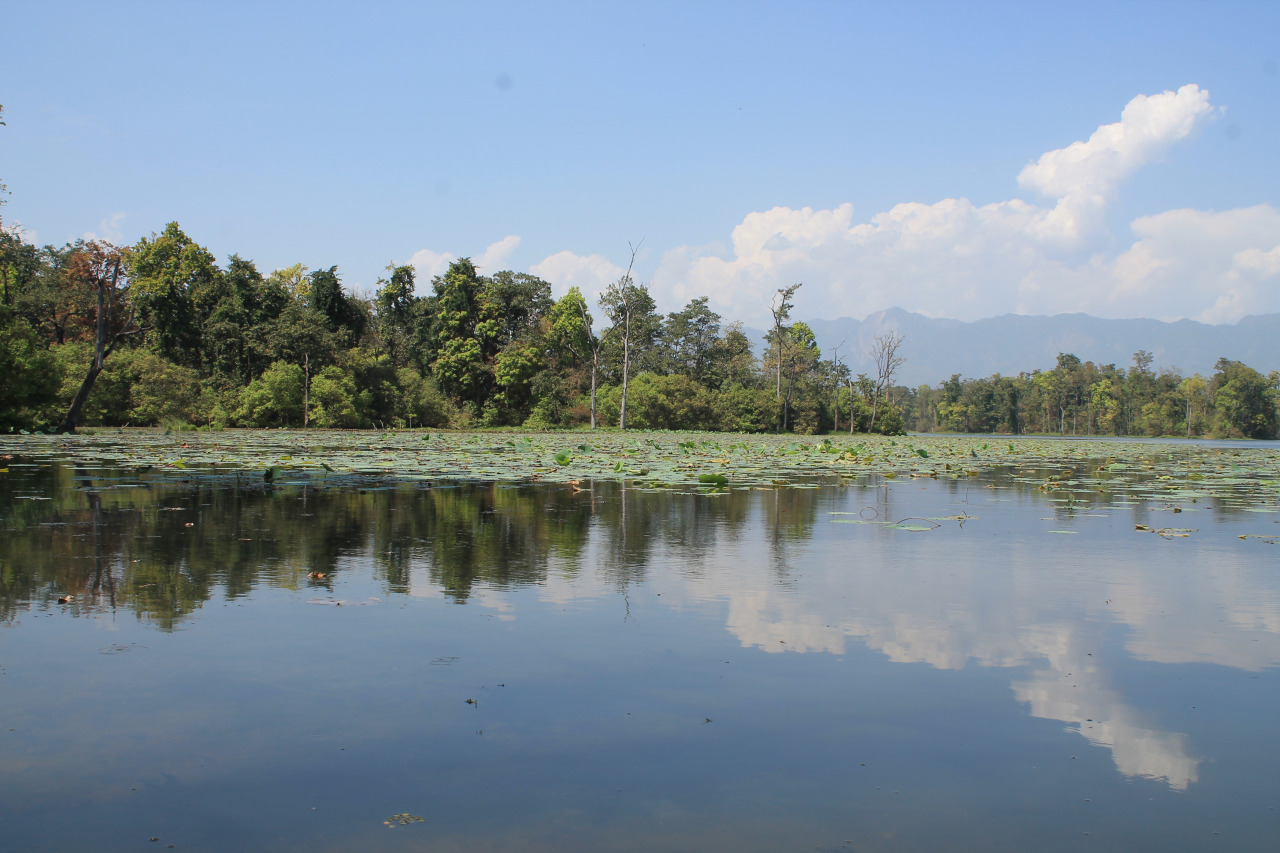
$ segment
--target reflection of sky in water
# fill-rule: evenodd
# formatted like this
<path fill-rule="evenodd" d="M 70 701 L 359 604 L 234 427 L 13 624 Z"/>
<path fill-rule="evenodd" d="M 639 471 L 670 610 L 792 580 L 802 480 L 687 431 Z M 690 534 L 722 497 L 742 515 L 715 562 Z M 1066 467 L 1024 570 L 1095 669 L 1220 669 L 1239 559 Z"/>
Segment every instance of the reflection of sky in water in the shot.
<path fill-rule="evenodd" d="M 305 496 L 279 491 L 218 508 L 219 496 L 197 495 L 170 527 L 117 537 L 108 563 L 126 591 L 125 575 L 148 547 L 216 527 L 220 544 L 278 537 L 281 550 L 251 558 L 254 572 L 202 599 L 165 633 L 156 612 L 84 605 L 87 618 L 71 619 L 34 586 L 3 629 L 0 710 L 16 735 L 0 744 L 0 783 L 14 812 L 42 825 L 69 803 L 112 826 L 158 813 L 197 815 L 214 823 L 181 831 L 248 849 L 397 849 L 346 827 L 432 803 L 436 849 L 555 849 L 568 836 L 576 849 L 790 849 L 837 849 L 850 834 L 870 849 L 935 849 L 954 832 L 979 844 L 996 825 L 1014 850 L 1048 837 L 1077 837 L 1087 821 L 1063 803 L 1098 802 L 1113 832 L 1112 849 L 1131 849 L 1145 831 L 1134 804 L 1158 788 L 1181 801 L 1161 804 L 1171 838 L 1207 816 L 1251 809 L 1275 775 L 1269 724 L 1280 652 L 1280 602 L 1270 546 L 1237 535 L 1273 529 L 1273 517 L 1190 508 L 1176 520 L 1196 533 L 1168 540 L 1133 527 L 1170 518 L 1148 506 L 1052 508 L 1036 493 L 970 483 L 900 480 L 885 488 L 755 491 L 715 496 L 540 490 Z M 64 550 L 99 535 L 68 515 L 35 527 L 30 562 L 88 560 Z M 838 521 L 965 515 L 921 533 Z M 199 575 L 200 551 L 183 547 L 165 558 L 180 577 Z M 301 512 L 328 519 L 325 532 L 283 524 Z M 131 849 L 118 825 L 96 847 Z M 1265 837 L 1271 825 L 1247 812 L 1235 817 Z M 1254 679 L 1264 694 L 1224 681 L 1224 672 Z M 1007 822 L 1009 809 L 1038 815 L 1034 826 Z M 1106 786 L 1116 772 L 1147 793 Z M 321 565 L 332 577 L 309 584 L 305 572 Z M 1217 710 L 1194 706 L 1222 687 Z M 488 797 L 505 804 L 501 817 L 481 807 Z"/>
<path fill-rule="evenodd" d="M 1111 749 L 1117 769 L 1124 775 L 1160 779 L 1179 791 L 1196 781 L 1200 759 L 1189 756 L 1186 735 L 1161 730 L 1128 704 L 1109 676 L 1101 633 L 1105 622 L 1129 627 L 1125 648 L 1138 659 L 1164 663 L 1208 663 L 1257 671 L 1280 663 L 1280 596 L 1253 548 L 1241 548 L 1233 533 L 1207 528 L 1193 537 L 1170 539 L 1137 533 L 1128 513 L 1064 515 L 1077 536 L 1044 534 L 1043 505 L 1034 500 L 996 503 L 980 488 L 947 499 L 935 487 L 909 483 L 881 489 L 822 494 L 812 538 L 776 540 L 764 555 L 754 533 L 771 527 L 769 502 L 785 492 L 764 496 L 742 538 L 726 537 L 693 557 L 683 549 L 670 549 L 663 555 L 676 569 L 661 586 L 674 601 L 727 601 L 727 627 L 741 643 L 771 653 L 802 652 L 844 653 L 850 641 L 864 644 L 898 663 L 922 662 L 939 669 L 961 669 L 969 664 L 1026 669 L 1028 676 L 1013 680 L 1013 693 L 1036 717 L 1060 720 L 1093 744 Z M 888 518 L 911 512 L 938 518 L 963 513 L 979 517 L 926 532 L 891 531 L 872 524 L 838 524 L 837 518 Z M 548 600 L 567 601 L 573 593 L 599 595 L 605 590 L 549 583 Z M 875 507 L 856 516 L 833 515 Z M 919 509 L 920 491 L 930 509 Z"/>
<path fill-rule="evenodd" d="M 1107 624 L 1126 627 L 1124 649 L 1137 660 L 1171 664 L 1204 663 L 1257 672 L 1280 663 L 1280 594 L 1256 547 L 1241 543 L 1235 530 L 1201 514 L 1202 528 L 1189 537 L 1165 538 L 1136 531 L 1134 522 L 1151 524 L 1150 509 L 1093 507 L 1048 518 L 1042 501 L 1025 496 L 1012 502 L 977 486 L 949 495 L 935 485 L 906 482 L 883 488 L 823 492 L 813 508 L 812 536 L 770 535 L 795 493 L 762 493 L 742 528 L 717 530 L 713 546 L 664 545 L 654 562 L 669 570 L 653 580 L 671 607 L 724 601 L 727 629 L 743 644 L 774 654 L 816 652 L 842 655 L 853 641 L 880 652 L 892 661 L 956 671 L 970 665 L 1019 669 L 1011 690 L 1035 717 L 1062 721 L 1092 744 L 1110 749 L 1117 769 L 1127 776 L 1162 780 L 1181 791 L 1196 781 L 1201 759 L 1191 756 L 1185 734 L 1163 730 L 1152 717 L 1129 704 L 1108 670 Z M 551 573 L 540 589 L 543 600 L 555 603 L 608 596 L 616 587 L 604 575 Z M 871 524 L 840 524 L 838 519 L 893 519 L 910 514 L 942 519 L 963 514 L 977 517 L 962 523 L 948 519 L 929 532 L 898 531 Z M 482 600 L 507 615 L 511 611 L 499 594 Z M 602 557 L 588 551 L 582 562 L 598 565 Z M 1046 534 L 1063 527 L 1075 534 Z"/>

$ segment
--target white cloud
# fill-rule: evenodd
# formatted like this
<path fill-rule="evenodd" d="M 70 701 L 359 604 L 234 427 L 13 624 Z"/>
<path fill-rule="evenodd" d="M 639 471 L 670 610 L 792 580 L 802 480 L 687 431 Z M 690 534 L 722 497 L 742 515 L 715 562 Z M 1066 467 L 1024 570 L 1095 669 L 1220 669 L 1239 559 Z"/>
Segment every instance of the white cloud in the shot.
<path fill-rule="evenodd" d="M 431 281 L 435 276 L 440 275 L 447 271 L 448 267 L 457 257 L 447 252 L 437 252 L 430 250 L 424 249 L 418 251 L 410 258 L 409 263 L 415 268 L 416 284 L 416 290 L 420 293 L 425 292 L 429 287 Z"/>
<path fill-rule="evenodd" d="M 1107 247 L 1124 238 L 1106 234 L 1106 210 L 1123 180 L 1193 132 L 1215 113 L 1206 90 L 1190 84 L 1177 90 L 1132 99 L 1117 122 L 1099 127 L 1089 138 L 1042 155 L 1018 174 L 1020 187 L 1051 199 L 1052 207 L 1016 198 L 979 206 L 962 197 L 932 203 L 902 203 L 859 223 L 850 203 L 827 210 L 780 208 L 749 213 L 732 231 L 730 247 L 679 247 L 665 253 L 653 278 L 654 296 L 677 304 L 701 294 L 730 317 L 763 323 L 768 301 L 777 288 L 804 281 L 796 316 L 863 316 L 895 305 L 929 315 L 971 320 L 1011 312 L 1031 314 L 1081 311 L 1108 317 L 1192 317 L 1214 322 L 1232 321 L 1245 314 L 1280 311 L 1280 213 L 1268 205 L 1219 212 L 1182 210 L 1142 217 L 1131 223 L 1133 241 L 1117 250 Z"/>
<path fill-rule="evenodd" d="M 118 245 L 124 244 L 124 237 L 121 226 L 127 214 L 123 212 L 116 212 L 99 221 L 97 232 L 85 232 L 83 236 L 86 241 L 102 241 Z"/>
<path fill-rule="evenodd" d="M 1245 314 L 1277 311 L 1277 292 L 1280 281 L 1280 211 L 1268 204 L 1219 212 L 1181 209 L 1136 219 L 1131 226 L 1138 240 L 1104 270 L 1113 285 L 1115 302 L 1147 304 L 1154 315 L 1170 317 L 1191 317 L 1208 322 L 1230 322 Z"/>
<path fill-rule="evenodd" d="M 490 275 L 503 269 L 507 259 L 521 241 L 521 237 L 514 235 L 508 235 L 501 240 L 492 244 L 478 257 L 474 259 L 475 266 L 482 275 Z"/>
<path fill-rule="evenodd" d="M 446 272 L 450 264 L 459 258 L 450 252 L 438 252 L 427 249 L 423 249 L 413 254 L 408 263 L 415 268 L 416 289 L 419 294 L 427 291 L 433 278 Z M 489 245 L 482 254 L 471 259 L 480 274 L 487 275 L 500 271 L 510 254 L 522 242 L 518 235 L 508 235 L 501 240 Z"/>
<path fill-rule="evenodd" d="M 1018 176 L 1019 185 L 1053 198 L 1060 198 L 1084 193 L 1111 196 L 1121 180 L 1157 156 L 1172 143 L 1185 137 L 1195 128 L 1197 122 L 1212 113 L 1208 92 L 1190 83 L 1175 92 L 1168 91 L 1152 96 L 1138 95 L 1123 110 L 1120 122 L 1101 126 L 1085 141 L 1077 141 L 1067 147 L 1045 153 L 1034 163 L 1027 165 Z"/>
<path fill-rule="evenodd" d="M 608 284 L 620 278 L 624 273 L 623 269 L 601 255 L 580 256 L 568 251 L 561 251 L 546 258 L 529 269 L 532 273 L 552 284 L 558 297 L 573 287 L 578 287 L 590 303 L 594 305 L 596 298 Z"/>

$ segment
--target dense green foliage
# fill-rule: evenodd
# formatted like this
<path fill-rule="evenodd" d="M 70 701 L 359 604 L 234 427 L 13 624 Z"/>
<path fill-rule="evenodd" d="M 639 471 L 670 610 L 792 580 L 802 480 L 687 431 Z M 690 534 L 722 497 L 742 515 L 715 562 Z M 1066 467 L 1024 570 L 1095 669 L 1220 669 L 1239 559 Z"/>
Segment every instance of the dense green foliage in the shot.
<path fill-rule="evenodd" d="M 13 233 L 0 234 L 0 430 L 32 430 L 75 425 L 314 427 L 319 428 L 521 426 L 540 429 L 621 422 L 626 405 L 626 427 L 812 433 L 934 431 L 1130 435 L 1225 435 L 1276 438 L 1279 376 L 1223 359 L 1210 379 L 1152 371 L 1150 355 L 1140 352 L 1129 370 L 1062 355 L 1053 370 L 968 380 L 955 376 L 935 388 L 891 386 L 888 376 L 853 376 L 837 358 L 823 358 L 810 327 L 789 318 L 791 288 L 780 290 L 762 358 L 756 358 L 740 326 L 725 325 L 702 297 L 663 317 L 645 287 L 625 276 L 607 290 L 599 306 L 609 325 L 598 331 L 584 296 L 575 288 L 556 301 L 547 281 L 509 270 L 482 276 L 468 258 L 456 261 L 427 287 L 419 287 L 413 267 L 391 265 L 370 299 L 348 293 L 335 266 L 309 271 L 300 264 L 264 276 L 251 261 L 234 255 L 221 267 L 212 254 L 172 223 L 126 250 L 87 242 L 37 248 Z M 75 418 L 65 416 L 74 396 L 91 387 Z M 122 258 L 124 274 L 108 282 L 106 271 L 114 257 Z"/>
<path fill-rule="evenodd" d="M 1262 374 L 1249 366 L 1220 358 L 1211 377 L 1181 377 L 1176 370 L 1153 371 L 1151 354 L 1139 350 L 1129 369 L 1083 362 L 1072 354 L 1061 354 L 1052 370 L 968 380 L 955 375 L 935 388 L 900 389 L 897 398 L 908 429 L 915 431 L 1031 433 L 1073 435 L 1158 436 L 1212 436 L 1274 439 L 1280 436 L 1277 408 L 1280 397 L 1280 373 Z"/>

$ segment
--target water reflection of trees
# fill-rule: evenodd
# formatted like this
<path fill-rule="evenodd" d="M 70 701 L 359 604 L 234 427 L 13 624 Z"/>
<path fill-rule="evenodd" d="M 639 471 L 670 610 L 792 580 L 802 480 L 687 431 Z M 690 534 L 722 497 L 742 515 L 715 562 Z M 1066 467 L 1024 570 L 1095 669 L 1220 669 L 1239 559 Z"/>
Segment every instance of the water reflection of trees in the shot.
<path fill-rule="evenodd" d="M 1149 521 L 1154 500 L 1120 509 L 1112 498 L 1135 485 L 1058 467 L 1007 469 L 982 477 L 928 482 L 871 480 L 843 492 L 792 488 L 695 493 L 627 487 L 612 481 L 571 486 L 417 484 L 368 481 L 347 488 L 150 479 L 122 469 L 16 465 L 0 481 L 0 620 L 64 605 L 74 613 L 131 612 L 166 631 L 218 594 L 231 600 L 264 586 L 331 594 L 345 572 L 378 579 L 388 595 L 419 593 L 424 585 L 461 603 L 490 590 L 516 588 L 586 574 L 624 595 L 654 571 L 686 581 L 686 598 L 727 601 L 728 628 L 742 643 L 768 652 L 843 651 L 851 639 L 891 658 L 958 670 L 970 662 L 1025 670 L 1012 687 L 1035 716 L 1065 721 L 1092 743 L 1112 749 L 1118 770 L 1185 789 L 1199 777 L 1186 737 L 1143 718 L 1121 695 L 1098 652 L 1104 645 L 1099 626 L 1113 619 L 1133 627 L 1127 649 L 1141 661 L 1212 663 L 1261 671 L 1279 660 L 1275 596 L 1244 556 L 1219 554 L 1214 577 L 1195 572 L 1169 579 L 1171 565 L 1154 574 L 1134 550 L 1047 551 L 1042 537 L 988 539 L 944 532 L 905 538 L 883 528 L 829 526 L 828 510 L 893 522 L 911 514 L 952 514 L 999 497 L 1027 519 L 1104 510 Z M 1079 610 L 1092 631 L 1081 633 L 1064 610 Z M 917 495 L 923 485 L 935 510 L 925 511 Z M 1094 592 L 1086 605 L 1071 598 L 1086 587 Z M 1046 504 L 1045 483 L 1051 496 L 1071 496 L 1066 503 Z M 1236 511 L 1214 501 L 1213 512 Z"/>
<path fill-rule="evenodd" d="M 745 524 L 759 522 L 779 529 L 784 538 L 804 537 L 814 521 L 813 490 L 784 494 L 754 514 L 758 492 L 692 493 L 628 488 L 609 481 L 578 491 L 569 487 L 495 484 L 445 485 L 370 482 L 361 487 L 319 489 L 306 484 L 278 485 L 145 478 L 130 470 L 47 465 L 0 480 L 0 521 L 5 529 L 0 551 L 0 618 L 10 620 L 27 608 L 46 609 L 69 593 L 75 614 L 125 608 L 167 630 L 216 595 L 235 600 L 262 586 L 329 593 L 345 570 L 370 566 L 389 594 L 402 594 L 424 581 L 462 603 L 478 585 L 498 589 L 543 584 L 552 568 L 569 576 L 588 570 L 621 591 L 644 580 L 656 552 L 679 551 L 692 571 L 727 537 L 736 537 Z"/>
<path fill-rule="evenodd" d="M 0 618 L 9 619 L 26 607 L 47 608 L 68 593 L 73 613 L 124 607 L 166 629 L 218 594 L 234 600 L 261 586 L 329 592 L 342 572 L 354 565 L 371 563 L 389 594 L 408 593 L 415 575 L 462 603 L 477 584 L 500 588 L 544 583 L 551 566 L 570 576 L 586 569 L 620 591 L 642 582 L 659 549 L 677 554 L 686 572 L 696 574 L 707 556 L 750 524 L 763 527 L 777 580 L 789 578 L 788 545 L 808 538 L 817 519 L 817 490 L 803 489 L 694 493 L 634 488 L 601 481 L 580 492 L 564 486 L 446 485 L 371 482 L 362 487 L 339 488 L 170 478 L 151 478 L 127 468 L 17 465 L 0 483 L 0 514 L 6 531 L 0 549 Z"/>

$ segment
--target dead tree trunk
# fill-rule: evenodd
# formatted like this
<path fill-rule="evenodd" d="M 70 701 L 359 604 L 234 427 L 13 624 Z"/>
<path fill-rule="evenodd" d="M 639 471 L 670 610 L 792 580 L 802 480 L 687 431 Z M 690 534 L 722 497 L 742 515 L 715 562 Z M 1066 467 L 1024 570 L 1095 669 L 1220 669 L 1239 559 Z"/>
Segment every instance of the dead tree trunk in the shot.
<path fill-rule="evenodd" d="M 904 336 L 888 332 L 876 337 L 870 352 L 877 368 L 877 377 L 872 398 L 872 415 L 868 431 L 874 431 L 879 399 L 891 385 L 893 376 L 904 361 L 903 357 L 897 356 L 897 351 L 904 339 Z"/>
<path fill-rule="evenodd" d="M 118 329 L 113 328 L 113 313 L 119 308 L 116 304 L 122 295 L 118 287 L 121 271 L 122 259 L 118 250 L 92 243 L 85 249 L 85 256 L 79 262 L 84 265 L 75 272 L 85 277 L 96 291 L 96 313 L 94 353 L 89 369 L 66 414 L 56 430 L 60 433 L 73 433 L 78 425 L 94 384 L 104 367 L 105 361 L 121 338 L 138 334 L 145 330 L 134 326 L 134 308 L 130 304 L 128 316 Z M 110 268 L 109 278 L 106 271 L 109 264 Z"/>

